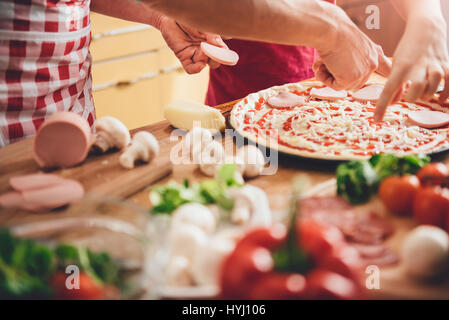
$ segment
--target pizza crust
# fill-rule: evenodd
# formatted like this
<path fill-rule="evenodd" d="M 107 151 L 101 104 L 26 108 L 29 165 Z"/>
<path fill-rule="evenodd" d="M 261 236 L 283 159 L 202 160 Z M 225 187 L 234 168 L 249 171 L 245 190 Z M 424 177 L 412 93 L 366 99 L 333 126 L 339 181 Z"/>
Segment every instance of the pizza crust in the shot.
<path fill-rule="evenodd" d="M 245 115 L 254 119 L 257 113 L 256 108 L 260 108 L 261 112 L 270 107 L 266 103 L 266 99 L 283 91 L 298 92 L 302 92 L 312 87 L 321 87 L 324 85 L 318 81 L 309 80 L 301 82 L 283 85 L 274 87 L 254 93 L 249 95 L 234 106 L 230 116 L 230 125 L 242 136 L 253 142 L 255 142 L 266 147 L 270 147 L 268 141 L 258 140 L 258 135 L 251 131 L 244 131 L 245 125 L 244 123 Z M 280 152 L 307 158 L 330 160 L 358 160 L 371 158 L 372 154 L 362 155 L 353 153 L 357 152 L 345 152 L 341 154 L 334 154 L 335 146 L 324 147 L 320 146 L 322 150 L 314 149 L 310 151 L 300 150 L 280 144 L 276 144 L 276 149 Z M 409 152 L 399 152 L 388 150 L 388 153 L 393 153 L 397 155 L 402 155 L 422 153 L 435 153 L 449 148 L 448 129 L 439 129 L 435 135 L 435 146 L 429 145 L 428 149 L 421 151 L 412 150 Z M 425 102 L 436 110 L 447 112 L 447 110 L 435 103 Z M 361 104 L 355 101 L 353 106 L 362 105 L 368 107 L 375 108 L 370 104 Z M 384 84 L 377 81 L 371 81 L 366 85 L 379 84 Z M 300 142 L 298 145 L 293 147 L 308 148 Z M 317 107 L 312 105 L 317 103 L 310 102 L 308 107 Z M 419 105 L 406 103 L 419 109 Z M 401 107 L 400 105 L 395 105 L 394 110 Z M 418 129 L 411 129 L 411 136 L 413 136 L 413 131 Z M 404 118 L 402 112 L 401 117 Z"/>

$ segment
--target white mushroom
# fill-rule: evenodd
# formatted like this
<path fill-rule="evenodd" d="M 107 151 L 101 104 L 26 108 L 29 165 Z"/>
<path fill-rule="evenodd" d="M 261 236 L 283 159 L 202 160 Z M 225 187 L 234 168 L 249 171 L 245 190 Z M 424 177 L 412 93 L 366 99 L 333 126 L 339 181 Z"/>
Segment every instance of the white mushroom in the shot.
<path fill-rule="evenodd" d="M 198 127 L 195 127 L 187 133 L 183 138 L 183 148 L 187 149 L 190 156 L 194 163 L 200 163 L 201 152 L 213 139 L 212 135 L 210 131 L 206 129 Z"/>
<path fill-rule="evenodd" d="M 130 134 L 126 126 L 119 120 L 113 117 L 105 116 L 96 121 L 96 131 L 97 133 L 95 137 L 94 147 L 98 149 L 103 153 L 110 149 L 115 148 L 122 149 L 129 145 L 131 139 Z"/>
<path fill-rule="evenodd" d="M 190 271 L 190 262 L 186 257 L 182 256 L 172 256 L 166 268 L 166 281 L 168 285 L 177 286 L 188 286 L 193 285 L 193 280 Z"/>
<path fill-rule="evenodd" d="M 424 225 L 416 228 L 409 233 L 402 246 L 402 259 L 403 265 L 407 273 L 419 278 L 428 278 L 439 275 L 444 271 L 448 271 L 449 263 L 449 236 L 445 231 L 437 227 Z"/>
<path fill-rule="evenodd" d="M 205 175 L 213 177 L 214 176 L 218 166 L 220 166 L 223 162 L 225 154 L 224 148 L 223 148 L 222 144 L 217 141 L 212 141 L 206 146 L 202 152 L 200 162 L 200 169 Z"/>
<path fill-rule="evenodd" d="M 172 256 L 182 256 L 186 257 L 190 262 L 197 248 L 207 241 L 208 238 L 206 234 L 200 227 L 190 224 L 179 224 L 170 230 L 168 238 L 168 242 L 171 252 Z"/>
<path fill-rule="evenodd" d="M 238 224 L 248 224 L 248 226 L 266 226 L 270 225 L 272 221 L 272 217 L 267 197 L 264 191 L 257 187 L 248 184 L 239 188 L 234 188 L 230 190 L 231 197 L 234 199 L 234 206 L 231 213 L 231 221 Z"/>
<path fill-rule="evenodd" d="M 193 225 L 199 228 L 206 233 L 213 233 L 216 229 L 216 220 L 215 216 L 209 208 L 201 204 L 197 203 L 188 203 L 181 206 L 174 211 L 172 215 L 171 228 L 175 230 L 178 226 L 187 225 L 185 224 Z"/>
<path fill-rule="evenodd" d="M 244 177 L 252 178 L 260 175 L 264 167 L 265 163 L 265 159 L 260 149 L 253 145 L 248 145 L 240 148 L 237 152 L 237 158 L 243 159 L 245 168 L 243 173 Z"/>
<path fill-rule="evenodd" d="M 134 168 L 134 164 L 138 161 L 149 162 L 159 153 L 159 146 L 158 142 L 154 136 L 150 133 L 145 131 L 140 131 L 136 133 L 132 140 L 131 146 L 120 156 L 119 161 L 122 166 L 128 169 Z"/>
<path fill-rule="evenodd" d="M 215 286 L 219 286 L 219 278 L 221 266 L 225 258 L 231 253 L 235 246 L 234 242 L 227 239 L 218 237 L 214 237 L 197 248 L 193 257 L 191 267 L 191 274 L 194 280 L 195 284 L 200 285 Z"/>

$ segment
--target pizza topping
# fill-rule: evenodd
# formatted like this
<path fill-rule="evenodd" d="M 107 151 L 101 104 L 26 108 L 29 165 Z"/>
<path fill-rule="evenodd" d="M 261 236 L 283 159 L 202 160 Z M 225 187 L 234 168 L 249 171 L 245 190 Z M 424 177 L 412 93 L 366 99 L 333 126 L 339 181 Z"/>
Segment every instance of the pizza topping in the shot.
<path fill-rule="evenodd" d="M 226 48 L 223 48 L 216 46 L 210 44 L 202 41 L 201 45 L 201 49 L 205 55 L 212 59 L 213 60 L 219 62 L 220 64 L 232 66 L 236 65 L 239 59 L 239 55 L 236 52 Z"/>
<path fill-rule="evenodd" d="M 366 158 L 381 153 L 392 153 L 397 155 L 420 154 L 438 151 L 448 145 L 449 129 L 431 130 L 411 124 L 408 118 L 408 113 L 416 111 L 443 109 L 438 105 L 429 103 L 425 104 L 417 104 L 402 102 L 390 106 L 382 123 L 374 122 L 373 116 L 375 108 L 370 102 L 362 103 L 353 99 L 325 100 L 310 99 L 306 104 L 288 108 L 273 108 L 267 102 L 282 91 L 307 99 L 309 94 L 315 93 L 319 90 L 327 90 L 331 88 L 319 87 L 315 82 L 312 86 L 293 84 L 269 89 L 250 95 L 246 98 L 247 103 L 242 102 L 236 105 L 231 115 L 231 122 L 234 127 L 243 131 L 246 137 L 253 136 L 254 139 L 267 139 L 274 140 L 285 149 L 295 150 L 305 154 L 317 154 L 321 157 L 332 157 L 340 159 L 357 158 Z"/>
<path fill-rule="evenodd" d="M 267 99 L 267 102 L 271 107 L 276 108 L 290 108 L 304 105 L 307 101 L 305 97 L 303 96 L 297 95 L 297 94 L 285 91 L 283 91 L 278 94 Z"/>
<path fill-rule="evenodd" d="M 380 85 L 371 85 L 363 88 L 353 93 L 352 96 L 355 100 L 363 103 L 370 102 L 377 102 L 384 88 L 384 86 Z"/>
<path fill-rule="evenodd" d="M 329 87 L 325 87 L 323 88 L 314 88 L 310 91 L 310 95 L 315 98 L 322 100 L 330 100 L 330 101 L 343 99 L 347 97 L 347 91 L 343 90 L 339 91 L 337 91 Z"/>
<path fill-rule="evenodd" d="M 444 112 L 434 111 L 428 111 L 424 110 L 426 111 L 422 111 L 410 112 L 408 115 L 410 122 L 418 126 L 431 129 L 434 128 L 438 128 L 449 124 L 449 114 Z"/>

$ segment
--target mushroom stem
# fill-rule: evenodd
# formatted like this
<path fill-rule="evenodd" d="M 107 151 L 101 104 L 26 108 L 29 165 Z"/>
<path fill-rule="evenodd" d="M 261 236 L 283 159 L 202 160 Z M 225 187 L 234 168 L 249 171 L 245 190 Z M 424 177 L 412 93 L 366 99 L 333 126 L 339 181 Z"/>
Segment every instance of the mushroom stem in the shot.
<path fill-rule="evenodd" d="M 112 143 L 111 144 L 111 139 L 110 135 L 107 132 L 103 131 L 99 131 L 95 138 L 95 142 L 94 146 L 99 149 L 103 153 L 107 151 Z"/>

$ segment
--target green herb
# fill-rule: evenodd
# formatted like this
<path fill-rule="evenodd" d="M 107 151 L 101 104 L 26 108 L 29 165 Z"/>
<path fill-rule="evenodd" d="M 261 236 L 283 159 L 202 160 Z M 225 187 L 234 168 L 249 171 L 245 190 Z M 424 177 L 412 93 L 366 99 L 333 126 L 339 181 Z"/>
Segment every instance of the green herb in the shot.
<path fill-rule="evenodd" d="M 374 156 L 368 161 L 353 161 L 342 164 L 337 168 L 337 194 L 343 197 L 353 204 L 357 204 L 366 202 L 376 192 L 381 181 L 386 178 L 393 175 L 415 174 L 425 165 L 430 162 L 430 158 L 426 156 L 409 156 L 399 157 L 388 154 L 379 154 Z"/>
<path fill-rule="evenodd" d="M 376 173 L 369 163 L 365 161 L 352 161 L 341 165 L 337 169 L 337 193 L 342 196 L 350 202 L 355 204 L 364 202 L 368 200 L 371 194 L 371 190 L 378 181 L 378 177 Z"/>
<path fill-rule="evenodd" d="M 63 244 L 59 245 L 53 250 L 48 247 L 33 240 L 14 237 L 8 229 L 0 229 L 0 298 L 7 299 L 22 299 L 33 298 L 46 299 L 51 298 L 52 292 L 49 282 L 53 274 L 58 271 L 65 272 L 67 265 L 75 265 L 101 283 L 119 285 L 120 280 L 119 268 L 115 262 L 105 253 L 94 253 L 87 249 Z"/>
<path fill-rule="evenodd" d="M 187 203 L 216 204 L 226 210 L 231 210 L 233 206 L 233 200 L 228 193 L 228 188 L 243 186 L 240 182 L 236 180 L 236 174 L 238 167 L 234 164 L 225 164 L 220 167 L 216 179 L 207 179 L 199 183 L 190 186 L 188 180 L 184 180 L 184 184 L 179 184 L 175 182 L 171 182 L 166 185 L 154 187 L 150 194 L 150 200 L 153 206 L 152 214 L 169 214 L 182 205 Z"/>
<path fill-rule="evenodd" d="M 313 262 L 308 255 L 298 244 L 297 226 L 296 222 L 300 214 L 298 210 L 300 196 L 303 192 L 305 188 L 309 185 L 309 181 L 304 176 L 300 176 L 293 182 L 293 190 L 289 212 L 289 229 L 286 241 L 281 248 L 273 252 L 274 268 L 276 271 L 290 273 L 305 273 L 313 268 Z"/>

